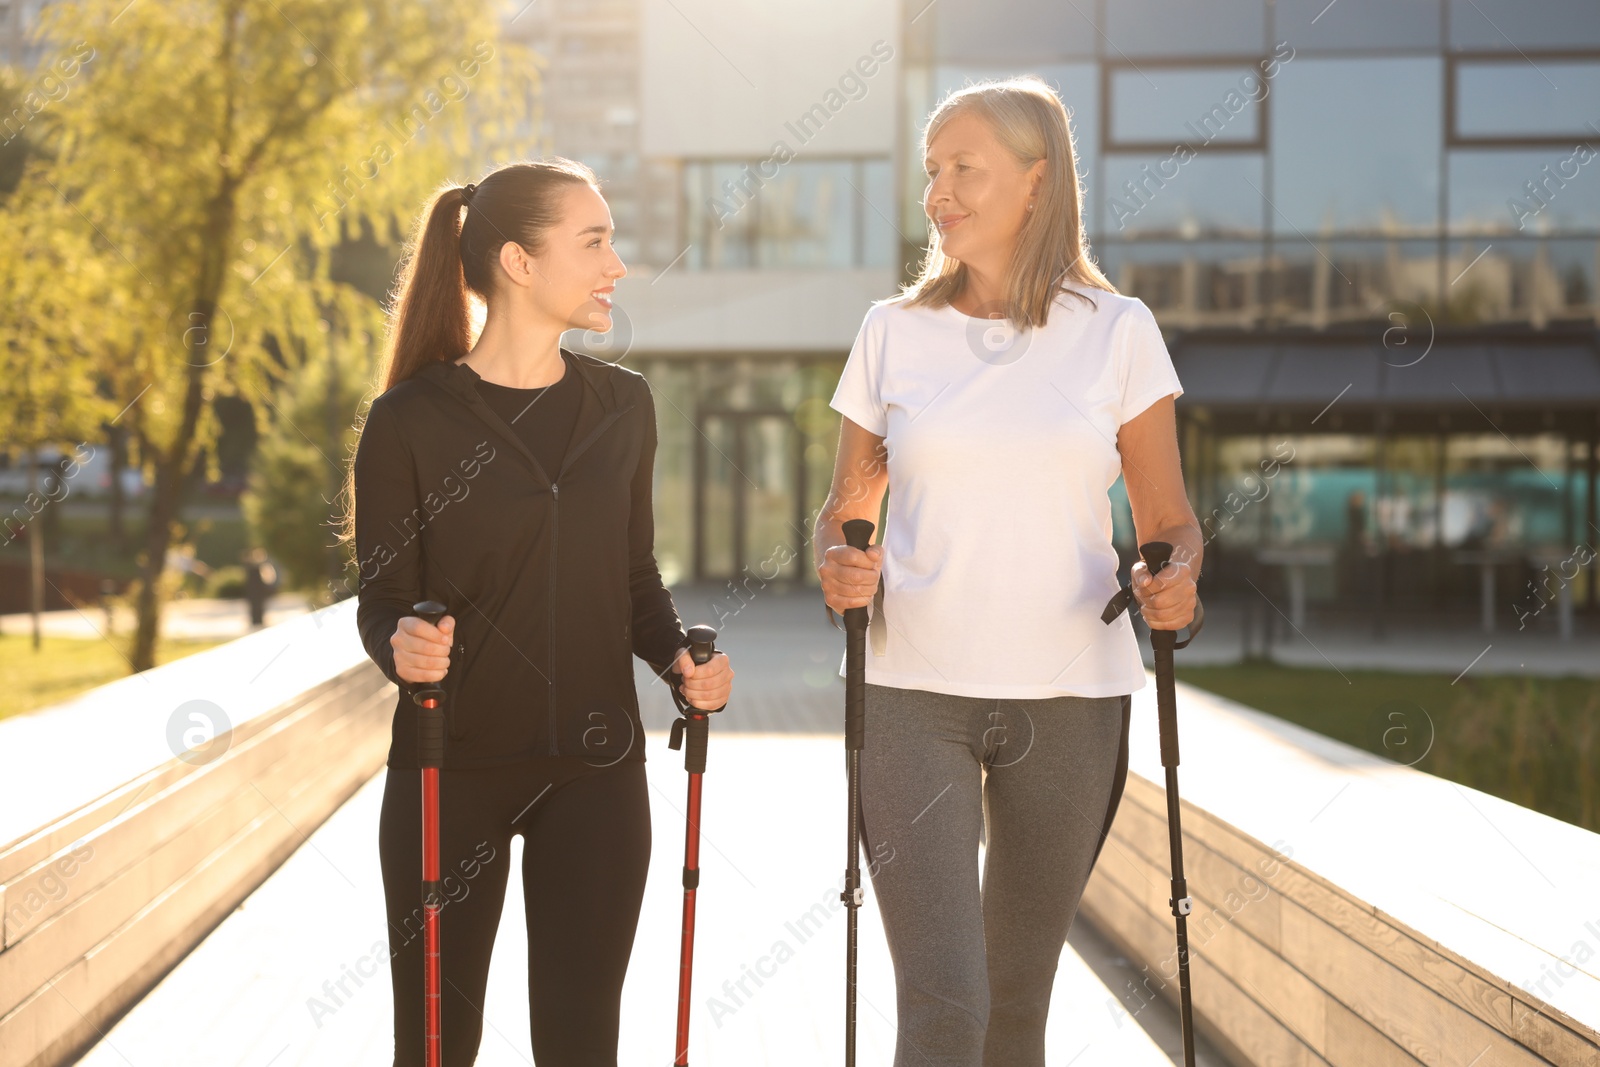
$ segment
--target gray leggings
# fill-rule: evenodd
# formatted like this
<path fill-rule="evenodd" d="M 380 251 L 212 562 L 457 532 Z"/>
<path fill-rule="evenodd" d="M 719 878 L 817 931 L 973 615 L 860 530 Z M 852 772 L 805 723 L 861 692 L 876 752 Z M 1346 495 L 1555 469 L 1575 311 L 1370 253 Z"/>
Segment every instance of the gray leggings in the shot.
<path fill-rule="evenodd" d="M 863 839 L 872 888 L 881 912 L 896 976 L 898 1019 L 895 1067 L 1045 1067 L 1045 1022 L 1060 953 L 1122 792 L 1127 765 L 1128 696 L 1021 699 L 978 698 L 868 684 L 861 779 Z M 980 894 L 978 855 L 980 833 L 985 837 L 985 860 Z"/>

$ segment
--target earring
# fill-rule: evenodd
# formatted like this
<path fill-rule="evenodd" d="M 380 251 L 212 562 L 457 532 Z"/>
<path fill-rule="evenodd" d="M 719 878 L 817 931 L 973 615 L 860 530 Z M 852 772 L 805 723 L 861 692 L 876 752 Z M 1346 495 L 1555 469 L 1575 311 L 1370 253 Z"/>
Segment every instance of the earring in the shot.
<path fill-rule="evenodd" d="M 1025 208 L 1029 211 L 1032 211 L 1034 207 L 1034 203 L 1030 201 Z"/>

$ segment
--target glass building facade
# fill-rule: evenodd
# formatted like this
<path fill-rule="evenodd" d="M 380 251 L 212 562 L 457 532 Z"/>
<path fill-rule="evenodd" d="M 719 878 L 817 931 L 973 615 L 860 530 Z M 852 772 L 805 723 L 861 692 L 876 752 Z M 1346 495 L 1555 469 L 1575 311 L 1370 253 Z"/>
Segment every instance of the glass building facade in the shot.
<path fill-rule="evenodd" d="M 1549 598 L 1550 559 L 1594 539 L 1595 394 L 1552 409 L 1536 398 L 1507 407 L 1506 378 L 1542 375 L 1559 357 L 1528 337 L 1571 337 L 1585 372 L 1570 379 L 1571 389 L 1593 389 L 1600 227 L 1600 6 L 1575 0 L 1212 0 L 1074 0 L 1068 3 L 943 1 L 910 13 L 900 223 L 912 246 L 925 238 L 917 158 L 918 121 L 949 88 L 986 77 L 1037 73 L 1058 90 L 1074 117 L 1086 227 L 1098 262 L 1118 288 L 1143 300 L 1162 323 L 1189 393 L 1178 405 L 1189 495 L 1206 531 L 1206 572 L 1213 588 L 1243 590 L 1243 577 L 1297 601 L 1370 610 L 1377 622 L 1403 608 L 1481 607 L 1506 625 L 1507 609 Z M 1479 393 L 1444 387 L 1493 343 L 1499 378 Z M 1265 397 L 1298 362 L 1303 381 L 1326 381 L 1326 391 L 1280 406 Z M 1376 364 L 1382 387 L 1333 405 Z M 1217 374 L 1233 354 L 1265 354 L 1247 373 Z M 1594 581 L 1581 573 L 1570 592 L 1594 609 Z M 1125 556 L 1134 546 L 1124 501 L 1116 532 Z M 1307 338 L 1349 337 L 1343 346 L 1307 346 Z M 1434 359 L 1426 375 L 1413 369 L 1412 355 Z"/>
<path fill-rule="evenodd" d="M 1085 192 L 1085 219 L 1100 265 L 1119 288 L 1142 297 L 1169 328 L 1307 326 L 1383 320 L 1400 305 L 1425 307 L 1434 317 L 1473 322 L 1594 323 L 1600 253 L 1600 184 L 1589 171 L 1600 120 L 1600 7 L 1582 0 L 1484 3 L 1480 0 L 1211 0 L 1105 0 L 1069 3 L 942 0 L 906 26 L 914 65 L 908 72 L 907 154 L 915 153 L 915 123 L 948 88 L 986 77 L 1035 72 L 1054 85 L 1072 110 Z M 917 170 L 906 167 L 901 224 L 909 238 L 923 237 Z"/>
<path fill-rule="evenodd" d="M 1566 395 L 1559 410 L 1472 387 L 1452 367 L 1489 345 L 1495 382 L 1559 357 L 1524 337 L 1572 337 L 1588 375 L 1595 374 L 1600 216 L 1600 5 L 1572 0 L 937 0 L 907 0 L 899 20 L 897 141 L 875 157 L 800 159 L 765 181 L 759 160 L 678 160 L 674 235 L 654 245 L 684 253 L 677 270 L 838 270 L 891 263 L 907 278 L 927 238 L 918 140 L 925 117 L 946 92 L 971 81 L 1031 72 L 1055 87 L 1071 111 L 1091 253 L 1114 284 L 1152 307 L 1188 386 L 1206 384 L 1205 352 L 1276 352 L 1261 367 L 1300 364 L 1315 388 L 1297 405 L 1267 402 L 1260 368 L 1214 386 L 1194 388 L 1178 405 L 1189 495 L 1207 533 L 1207 577 L 1214 596 L 1249 595 L 1249 584 L 1323 608 L 1371 612 L 1377 624 L 1408 609 L 1478 611 L 1486 566 L 1499 619 L 1549 575 L 1545 560 L 1593 538 L 1597 396 Z M 846 352 L 784 349 L 723 357 L 644 354 L 641 365 L 684 416 L 664 437 L 658 492 L 661 552 L 681 577 L 716 581 L 811 580 L 806 534 L 826 492 L 839 419 L 825 405 Z M 1135 535 L 1119 482 L 1114 539 L 1130 559 Z M 1430 385 L 1404 375 L 1417 352 L 1429 352 Z M 1569 590 L 1593 610 L 1594 585 L 1586 573 Z M 1383 388 L 1364 399 L 1360 378 L 1375 363 Z M 1344 345 L 1288 351 L 1315 337 L 1349 339 Z M 1293 456 L 1263 480 L 1263 461 Z"/>

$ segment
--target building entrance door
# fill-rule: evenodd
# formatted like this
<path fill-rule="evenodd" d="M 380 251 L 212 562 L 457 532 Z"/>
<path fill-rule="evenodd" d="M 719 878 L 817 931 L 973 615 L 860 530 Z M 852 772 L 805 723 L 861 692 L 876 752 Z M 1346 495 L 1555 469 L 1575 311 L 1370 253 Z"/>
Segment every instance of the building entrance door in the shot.
<path fill-rule="evenodd" d="M 769 581 L 800 582 L 811 567 L 802 436 L 790 412 L 779 409 L 702 409 L 698 412 L 694 459 L 694 536 L 693 573 L 695 580 Z"/>

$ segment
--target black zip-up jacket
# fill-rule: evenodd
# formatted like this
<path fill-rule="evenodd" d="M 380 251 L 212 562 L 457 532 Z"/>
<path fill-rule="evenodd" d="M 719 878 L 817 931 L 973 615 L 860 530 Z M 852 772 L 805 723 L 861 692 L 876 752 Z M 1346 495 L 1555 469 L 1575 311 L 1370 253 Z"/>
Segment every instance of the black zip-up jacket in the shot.
<path fill-rule="evenodd" d="M 638 654 L 661 677 L 688 641 L 653 554 L 652 476 L 657 437 L 654 401 L 645 377 L 631 370 L 562 349 L 562 357 L 581 379 L 580 413 L 559 472 L 547 473 L 511 428 L 478 395 L 474 370 L 445 360 L 430 365 L 373 400 L 355 457 L 355 535 L 359 576 L 358 628 L 369 656 L 399 688 L 388 767 L 417 767 L 417 708 L 395 671 L 391 636 L 417 600 L 432 599 L 446 604 L 457 623 L 446 681 L 447 769 L 511 763 L 538 754 L 575 756 L 601 765 L 646 757 L 631 659 Z"/>

